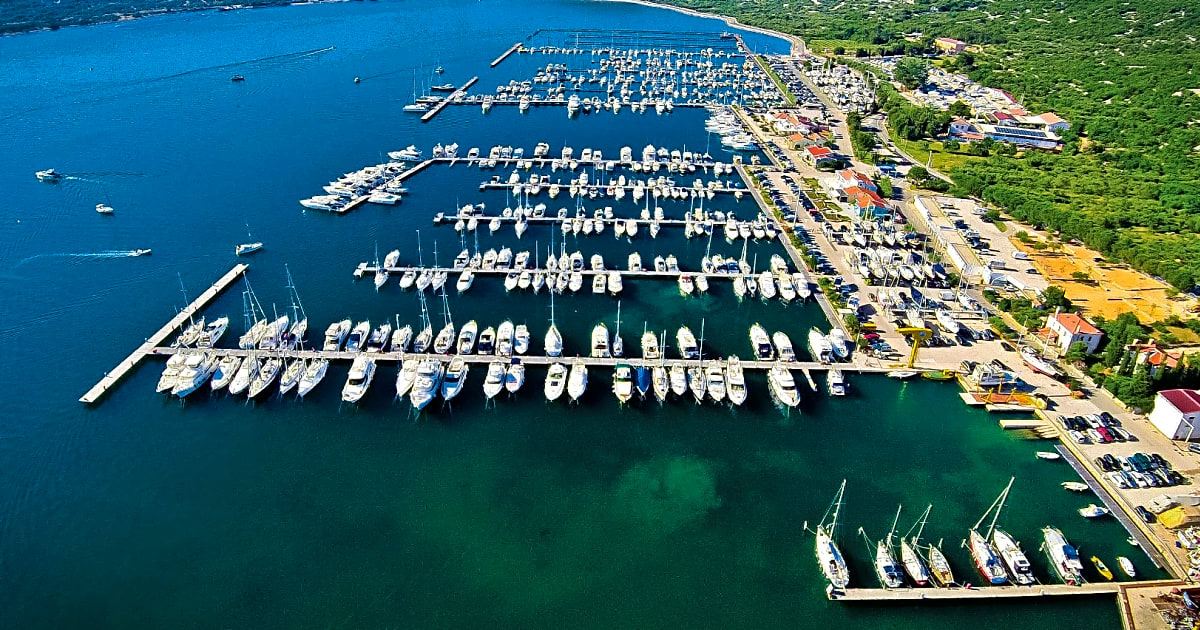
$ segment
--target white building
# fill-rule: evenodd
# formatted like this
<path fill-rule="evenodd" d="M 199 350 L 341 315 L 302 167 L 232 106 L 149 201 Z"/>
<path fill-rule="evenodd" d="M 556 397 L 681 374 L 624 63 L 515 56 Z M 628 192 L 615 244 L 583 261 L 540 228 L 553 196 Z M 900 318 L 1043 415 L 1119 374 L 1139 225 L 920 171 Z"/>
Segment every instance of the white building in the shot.
<path fill-rule="evenodd" d="M 1049 332 L 1048 341 L 1058 347 L 1064 354 L 1077 342 L 1084 342 L 1088 354 L 1095 352 L 1103 336 L 1102 332 L 1078 315 L 1073 313 L 1061 313 L 1057 312 L 1047 317 L 1046 326 Z"/>
<path fill-rule="evenodd" d="M 1179 389 L 1162 390 L 1156 394 L 1154 408 L 1147 418 L 1157 429 L 1169 438 L 1177 440 L 1184 439 L 1200 439 L 1200 391 Z"/>

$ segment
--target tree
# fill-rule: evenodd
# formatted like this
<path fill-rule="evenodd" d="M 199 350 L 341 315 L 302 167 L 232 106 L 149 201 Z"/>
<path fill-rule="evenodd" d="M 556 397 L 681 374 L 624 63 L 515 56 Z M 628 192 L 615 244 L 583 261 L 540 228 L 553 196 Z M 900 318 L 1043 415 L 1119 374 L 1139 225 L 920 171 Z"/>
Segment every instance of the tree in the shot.
<path fill-rule="evenodd" d="M 907 174 L 907 178 L 919 183 L 929 179 L 930 175 L 929 171 L 925 167 L 918 165 L 911 167 Z"/>
<path fill-rule="evenodd" d="M 1064 357 L 1064 359 L 1070 362 L 1081 362 L 1085 361 L 1087 354 L 1087 347 L 1085 342 L 1080 341 L 1071 345 Z"/>
<path fill-rule="evenodd" d="M 848 126 L 851 131 L 857 131 L 861 130 L 861 125 L 863 118 L 862 114 L 858 112 L 850 112 L 847 116 L 846 120 Z"/>
<path fill-rule="evenodd" d="M 1042 305 L 1048 309 L 1060 308 L 1065 311 L 1069 311 L 1072 306 L 1071 302 L 1066 296 L 1064 291 L 1060 287 L 1054 286 L 1048 286 L 1042 293 Z"/>
<path fill-rule="evenodd" d="M 893 77 L 902 85 L 909 89 L 914 89 L 921 86 L 927 81 L 929 72 L 929 65 L 927 61 L 923 59 L 911 57 L 905 57 L 896 63 L 893 73 Z"/>
<path fill-rule="evenodd" d="M 999 211 L 995 209 L 990 209 L 986 211 L 984 216 L 986 220 L 992 222 L 996 222 L 1002 220 L 1002 217 Z"/>
<path fill-rule="evenodd" d="M 894 192 L 892 183 L 890 178 L 884 177 L 878 181 L 879 193 L 885 199 L 892 198 Z"/>
<path fill-rule="evenodd" d="M 844 322 L 847 330 L 853 334 L 857 334 L 861 328 L 861 324 L 858 318 L 854 313 L 845 315 Z"/>
<path fill-rule="evenodd" d="M 967 117 L 971 116 L 972 112 L 971 107 L 963 101 L 959 100 L 951 104 L 948 110 L 950 114 L 954 116 Z"/>
<path fill-rule="evenodd" d="M 842 46 L 837 46 L 833 48 L 833 50 L 834 55 L 836 55 L 840 56 L 845 54 L 845 50 L 847 50 Z"/>
<path fill-rule="evenodd" d="M 1086 282 L 1090 280 L 1090 276 L 1087 272 L 1078 270 L 1072 272 L 1071 276 L 1074 280 L 1082 282 Z"/>
<path fill-rule="evenodd" d="M 946 151 L 951 152 L 958 151 L 961 147 L 961 143 L 957 140 L 951 138 L 943 142 L 943 147 Z"/>

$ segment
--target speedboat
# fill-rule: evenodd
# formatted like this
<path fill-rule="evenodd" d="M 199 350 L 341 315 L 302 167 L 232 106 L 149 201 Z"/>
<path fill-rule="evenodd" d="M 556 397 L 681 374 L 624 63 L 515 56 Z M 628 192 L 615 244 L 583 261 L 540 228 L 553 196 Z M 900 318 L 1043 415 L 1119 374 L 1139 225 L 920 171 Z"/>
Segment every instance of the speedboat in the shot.
<path fill-rule="evenodd" d="M 1126 575 L 1131 578 L 1136 578 L 1136 570 L 1130 559 L 1122 556 L 1117 558 L 1119 566 Z"/>
<path fill-rule="evenodd" d="M 1064 482 L 1060 485 L 1068 490 L 1077 492 L 1081 492 L 1089 490 L 1089 486 L 1085 483 L 1081 482 Z"/>
<path fill-rule="evenodd" d="M 1082 572 L 1083 568 L 1077 549 L 1068 542 L 1061 531 L 1053 527 L 1047 526 L 1042 529 L 1044 541 L 1044 548 L 1055 572 L 1062 581 L 1069 585 L 1077 585 L 1083 582 Z"/>
<path fill-rule="evenodd" d="M 1093 504 L 1089 504 L 1089 505 L 1078 510 L 1080 515 L 1086 518 L 1096 518 L 1108 515 L 1110 512 L 1107 508 Z"/>
<path fill-rule="evenodd" d="M 102 214 L 109 215 L 114 213 L 114 209 L 110 206 L 106 204 L 102 203 L 98 203 L 95 208 L 96 212 Z"/>
<path fill-rule="evenodd" d="M 38 171 L 34 174 L 40 182 L 56 182 L 61 180 L 65 177 L 60 173 L 56 172 L 54 168 Z"/>
<path fill-rule="evenodd" d="M 441 394 L 444 400 L 450 401 L 461 392 L 465 384 L 466 378 L 469 371 L 469 365 L 463 360 L 461 356 L 456 356 L 450 363 L 446 370 L 444 378 L 441 385 Z"/>
<path fill-rule="evenodd" d="M 1112 572 L 1098 556 L 1092 556 L 1090 560 L 1093 564 L 1098 574 L 1110 581 L 1115 577 Z"/>
<path fill-rule="evenodd" d="M 350 370 L 348 378 L 342 392 L 342 398 L 343 402 L 355 403 L 359 402 L 365 394 L 375 375 L 376 367 L 374 360 L 365 356 L 360 356 L 355 358 Z"/>
<path fill-rule="evenodd" d="M 644 365 L 640 365 L 634 368 L 634 388 L 640 398 L 644 398 L 652 387 L 652 372 L 650 368 Z"/>
<path fill-rule="evenodd" d="M 770 390 L 776 400 L 787 407 L 794 408 L 799 405 L 801 397 L 791 372 L 780 365 L 775 365 L 768 371 L 768 382 Z"/>
<path fill-rule="evenodd" d="M 242 255 L 246 255 L 257 252 L 263 248 L 263 242 L 253 242 L 251 243 L 246 243 L 240 244 L 235 247 L 235 255 L 241 256 Z"/>
<path fill-rule="evenodd" d="M 568 369 L 563 363 L 554 363 L 549 366 L 544 387 L 544 391 L 547 401 L 553 402 L 562 396 L 566 388 L 568 375 Z"/>
<path fill-rule="evenodd" d="M 631 365 L 624 363 L 618 363 L 615 367 L 613 379 L 613 391 L 618 400 L 622 404 L 627 403 L 633 395 L 633 371 Z"/>

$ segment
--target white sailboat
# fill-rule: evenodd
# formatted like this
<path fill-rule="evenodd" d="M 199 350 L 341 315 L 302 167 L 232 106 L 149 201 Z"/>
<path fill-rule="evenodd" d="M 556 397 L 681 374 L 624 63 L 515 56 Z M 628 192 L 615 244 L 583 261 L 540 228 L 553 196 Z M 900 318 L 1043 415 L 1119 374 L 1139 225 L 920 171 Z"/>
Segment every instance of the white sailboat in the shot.
<path fill-rule="evenodd" d="M 833 592 L 845 591 L 849 583 L 849 569 L 836 543 L 838 518 L 842 506 L 846 482 L 844 479 L 834 499 L 816 529 L 815 555 L 820 569 L 829 583 L 828 591 Z"/>

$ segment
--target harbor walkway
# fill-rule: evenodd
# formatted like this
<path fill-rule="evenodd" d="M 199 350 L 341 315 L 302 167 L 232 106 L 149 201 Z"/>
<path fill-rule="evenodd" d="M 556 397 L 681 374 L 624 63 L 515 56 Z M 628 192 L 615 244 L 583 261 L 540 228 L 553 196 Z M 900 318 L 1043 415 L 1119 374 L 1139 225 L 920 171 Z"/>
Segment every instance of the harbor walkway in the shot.
<path fill-rule="evenodd" d="M 461 95 L 478 81 L 478 76 L 474 76 L 449 96 L 439 102 L 428 112 L 421 117 L 421 122 L 427 122 L 433 118 L 439 113 L 448 105 L 458 100 Z"/>
<path fill-rule="evenodd" d="M 243 274 L 248 269 L 248 265 L 239 263 L 206 290 L 151 336 L 131 354 L 123 360 L 112 370 L 106 373 L 103 378 L 79 399 L 82 403 L 93 404 L 103 397 L 107 392 L 121 380 L 147 356 L 154 353 L 156 347 L 165 342 L 167 338 L 181 327 Z"/>
<path fill-rule="evenodd" d="M 850 588 L 829 598 L 844 602 L 909 602 L 913 601 L 1031 598 L 1053 596 L 1082 596 L 1117 595 L 1123 587 L 1141 586 L 1149 584 L 1158 585 L 1160 581 L 1152 582 L 1131 582 L 1121 583 L 1113 582 L 1091 583 L 1076 585 L 1055 584 L 1028 586 L 991 586 L 975 588 L 907 588 L 895 589 L 873 588 Z"/>
<path fill-rule="evenodd" d="M 494 68 L 501 63 L 511 55 L 520 51 L 523 45 L 522 42 L 517 42 L 503 53 L 490 64 L 490 68 Z"/>

